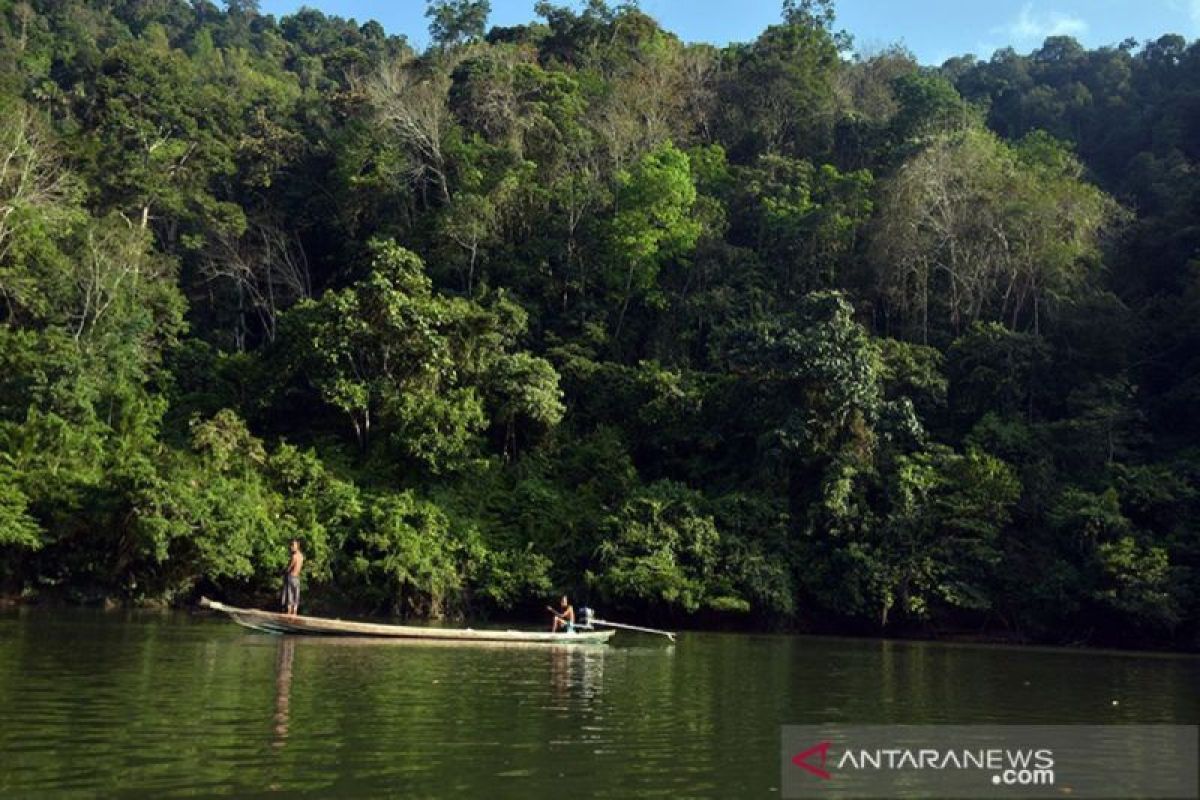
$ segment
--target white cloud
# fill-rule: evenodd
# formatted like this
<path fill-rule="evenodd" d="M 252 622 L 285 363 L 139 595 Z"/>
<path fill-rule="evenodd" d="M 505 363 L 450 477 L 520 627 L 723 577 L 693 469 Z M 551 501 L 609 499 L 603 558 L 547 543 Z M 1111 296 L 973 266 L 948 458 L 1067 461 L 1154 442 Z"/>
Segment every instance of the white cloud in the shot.
<path fill-rule="evenodd" d="M 1027 3 L 1011 22 L 993 29 L 993 33 L 1005 34 L 1016 42 L 1028 43 L 1032 42 L 1039 43 L 1049 36 L 1082 36 L 1088 31 L 1089 25 L 1084 19 L 1055 11 L 1040 13 L 1036 12 L 1032 3 Z M 1200 0 L 1191 0 L 1194 13 L 1200 12 Z"/>

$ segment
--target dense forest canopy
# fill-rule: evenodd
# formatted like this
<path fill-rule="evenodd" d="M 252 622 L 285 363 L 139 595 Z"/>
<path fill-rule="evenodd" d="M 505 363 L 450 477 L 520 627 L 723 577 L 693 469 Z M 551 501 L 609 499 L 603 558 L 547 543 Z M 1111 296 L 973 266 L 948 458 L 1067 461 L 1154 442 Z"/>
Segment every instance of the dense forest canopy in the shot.
<path fill-rule="evenodd" d="M 24 597 L 186 601 L 202 592 L 261 597 L 274 588 L 291 537 L 304 541 L 319 602 L 371 612 L 431 615 L 538 609 L 552 590 L 658 618 L 849 631 L 997 631 L 1032 640 L 1200 646 L 1200 45 L 1175 36 L 1090 50 L 1059 36 L 1026 56 L 1010 50 L 923 68 L 901 46 L 855 56 L 828 0 L 787 0 L 779 22 L 744 44 L 685 44 L 633 5 L 537 3 L 531 24 L 489 29 L 487 0 L 438 0 L 429 6 L 431 45 L 423 54 L 381 28 L 307 10 L 276 20 L 250 0 L 0 0 L 0 588 Z"/>

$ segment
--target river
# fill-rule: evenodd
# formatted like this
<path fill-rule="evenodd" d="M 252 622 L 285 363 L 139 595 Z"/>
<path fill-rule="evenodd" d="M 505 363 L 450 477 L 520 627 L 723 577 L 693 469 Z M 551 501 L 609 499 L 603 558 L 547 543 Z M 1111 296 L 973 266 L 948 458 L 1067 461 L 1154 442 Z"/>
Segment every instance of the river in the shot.
<path fill-rule="evenodd" d="M 619 632 L 610 646 L 536 647 L 419 644 L 283 637 L 248 632 L 221 618 L 183 613 L 21 609 L 0 613 L 0 797 L 80 796 L 130 797 L 299 795 L 349 797 L 778 797 L 780 725 L 821 723 L 1200 723 L 1200 659 L 1188 656 L 763 635 L 683 634 L 674 645 L 653 637 Z"/>

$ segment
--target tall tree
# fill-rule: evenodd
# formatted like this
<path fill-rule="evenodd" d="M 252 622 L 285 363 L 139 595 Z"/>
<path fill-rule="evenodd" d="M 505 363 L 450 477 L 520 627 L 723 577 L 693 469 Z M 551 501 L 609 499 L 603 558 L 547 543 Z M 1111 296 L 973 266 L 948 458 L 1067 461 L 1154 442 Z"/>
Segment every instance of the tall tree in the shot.
<path fill-rule="evenodd" d="M 97 82 L 95 179 L 106 189 L 109 207 L 129 215 L 143 229 L 156 219 L 159 231 L 170 241 L 176 241 L 182 233 L 202 233 L 209 227 L 240 232 L 246 221 L 240 207 L 215 193 L 215 178 L 233 173 L 231 133 L 221 126 L 229 119 L 223 96 L 217 87 L 197 85 L 189 60 L 154 36 L 115 47 L 106 57 Z"/>
<path fill-rule="evenodd" d="M 425 16 L 430 20 L 429 31 L 433 45 L 442 49 L 446 49 L 456 45 L 478 41 L 483 38 L 491 8 L 490 0 L 431 0 L 428 4 Z"/>
<path fill-rule="evenodd" d="M 618 210 L 612 221 L 613 245 L 618 261 L 614 269 L 615 282 L 619 287 L 620 308 L 616 323 L 615 336 L 619 337 L 630 303 L 635 296 L 652 293 L 659 270 L 665 259 L 684 255 L 694 246 L 701 231 L 699 223 L 691 213 L 696 197 L 696 190 L 691 178 L 688 155 L 668 143 L 646 156 L 630 170 L 619 174 Z"/>
<path fill-rule="evenodd" d="M 943 137 L 905 164 L 886 190 L 874 243 L 880 288 L 885 299 L 928 342 L 934 324 L 957 334 L 976 319 L 1002 319 L 1014 328 L 1023 323 L 1037 331 L 1045 308 L 1077 285 L 1098 254 L 1102 233 L 1118 216 L 1117 204 L 1097 189 L 1081 181 L 1081 164 L 1060 144 L 1044 134 L 1031 137 L 1014 147 L 986 132 L 973 130 Z"/>

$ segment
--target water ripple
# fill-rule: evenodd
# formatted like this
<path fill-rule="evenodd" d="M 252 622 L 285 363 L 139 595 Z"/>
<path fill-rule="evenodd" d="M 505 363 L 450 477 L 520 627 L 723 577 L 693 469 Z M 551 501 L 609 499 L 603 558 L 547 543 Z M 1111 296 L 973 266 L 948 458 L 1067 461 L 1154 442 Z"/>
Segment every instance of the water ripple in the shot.
<path fill-rule="evenodd" d="M 0 796 L 274 796 L 285 793 L 343 797 L 480 795 L 494 797 L 541 795 L 631 797 L 765 795 L 777 787 L 779 725 L 810 722 L 1197 722 L 1197 659 L 754 636 L 688 635 L 673 647 L 615 645 L 604 648 L 500 648 L 434 646 L 252 635 L 217 620 L 188 616 L 26 611 L 0 615 Z"/>

